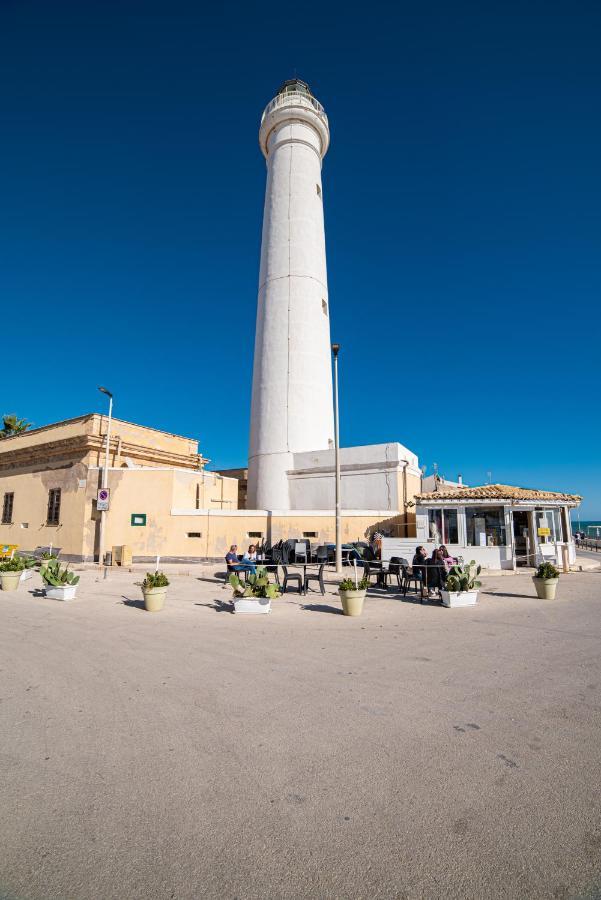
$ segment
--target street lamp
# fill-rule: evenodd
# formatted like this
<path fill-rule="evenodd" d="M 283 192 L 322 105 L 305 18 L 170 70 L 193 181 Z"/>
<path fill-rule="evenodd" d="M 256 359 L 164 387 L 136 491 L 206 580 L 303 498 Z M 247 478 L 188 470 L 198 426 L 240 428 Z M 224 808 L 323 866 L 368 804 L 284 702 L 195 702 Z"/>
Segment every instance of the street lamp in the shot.
<path fill-rule="evenodd" d="M 333 343 L 331 346 L 334 362 L 334 414 L 335 436 L 335 545 L 335 561 L 337 574 L 342 574 L 341 522 L 341 501 L 340 478 L 339 415 L 338 382 L 338 354 L 340 350 L 340 344 Z"/>
<path fill-rule="evenodd" d="M 103 468 L 102 479 L 102 488 L 106 489 L 108 485 L 109 453 L 110 435 L 112 414 L 113 398 L 113 394 L 105 387 L 99 385 L 98 390 L 109 397 L 109 402 L 108 421 L 106 437 L 105 464 Z M 99 542 L 99 564 L 102 565 L 104 558 L 105 532 L 106 528 L 106 510 L 101 510 Z"/>

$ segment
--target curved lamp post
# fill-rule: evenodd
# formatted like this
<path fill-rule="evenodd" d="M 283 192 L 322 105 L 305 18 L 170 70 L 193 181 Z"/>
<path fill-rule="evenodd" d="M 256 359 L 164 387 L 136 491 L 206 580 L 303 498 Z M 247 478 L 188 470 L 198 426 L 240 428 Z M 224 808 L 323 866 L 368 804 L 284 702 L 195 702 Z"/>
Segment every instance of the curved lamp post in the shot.
<path fill-rule="evenodd" d="M 335 550 L 335 556 L 336 570 L 337 574 L 342 574 L 341 522 L 341 508 L 339 434 L 339 410 L 338 387 L 338 356 L 340 349 L 340 344 L 334 343 L 331 346 L 333 355 L 334 367 L 334 415 L 335 437 L 335 541 L 336 545 Z"/>

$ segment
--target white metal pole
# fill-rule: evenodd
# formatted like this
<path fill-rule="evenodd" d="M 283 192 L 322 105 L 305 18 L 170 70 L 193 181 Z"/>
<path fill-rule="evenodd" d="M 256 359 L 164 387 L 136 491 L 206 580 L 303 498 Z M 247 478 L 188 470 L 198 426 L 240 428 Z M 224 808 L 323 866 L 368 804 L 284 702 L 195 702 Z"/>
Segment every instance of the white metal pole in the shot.
<path fill-rule="evenodd" d="M 106 438 L 105 459 L 105 463 L 102 474 L 102 488 L 108 488 L 109 455 L 113 397 L 108 391 L 102 391 L 108 394 L 109 398 L 109 409 Z M 99 565 L 104 564 L 106 527 L 106 520 L 107 512 L 103 509 L 101 512 L 99 541 Z"/>
<path fill-rule="evenodd" d="M 341 501 L 340 478 L 339 427 L 339 406 L 338 383 L 338 354 L 341 346 L 337 344 L 333 344 L 332 349 L 334 357 L 334 416 L 335 438 L 335 540 L 336 544 L 335 551 L 336 574 L 342 574 L 341 522 Z"/>
<path fill-rule="evenodd" d="M 105 465 L 103 473 L 103 480 L 102 487 L 107 489 L 108 485 L 109 455 L 110 449 L 110 437 L 112 413 L 113 398 L 110 395 L 109 400 L 109 409 L 106 439 L 105 460 Z"/>

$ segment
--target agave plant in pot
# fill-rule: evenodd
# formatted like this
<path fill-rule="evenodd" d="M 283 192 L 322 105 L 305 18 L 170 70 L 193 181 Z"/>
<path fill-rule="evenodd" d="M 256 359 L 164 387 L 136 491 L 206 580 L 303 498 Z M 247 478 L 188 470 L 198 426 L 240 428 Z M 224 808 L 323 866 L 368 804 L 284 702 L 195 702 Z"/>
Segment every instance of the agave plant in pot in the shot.
<path fill-rule="evenodd" d="M 45 596 L 51 599 L 66 601 L 75 598 L 78 583 L 80 579 L 79 576 L 70 571 L 68 564 L 63 567 L 57 558 L 49 559 L 40 568 L 40 573 L 45 585 Z"/>
<path fill-rule="evenodd" d="M 368 580 L 364 575 L 360 580 L 355 566 L 354 577 L 349 577 L 342 580 L 339 586 L 339 594 L 344 615 L 351 616 L 360 616 L 362 612 L 367 589 L 369 585 Z"/>
<path fill-rule="evenodd" d="M 447 577 L 445 588 L 441 593 L 444 607 L 463 607 L 477 604 L 478 593 L 481 583 L 478 579 L 482 568 L 473 560 L 469 564 L 452 566 Z"/>
<path fill-rule="evenodd" d="M 170 582 L 165 574 L 161 572 L 156 571 L 153 573 L 147 573 L 142 584 L 142 589 L 146 611 L 155 612 L 163 609 L 167 591 Z"/>
<path fill-rule="evenodd" d="M 24 572 L 31 567 L 30 561 L 20 556 L 13 556 L 12 558 L 0 564 L 0 579 L 2 590 L 5 591 L 17 590 Z"/>
<path fill-rule="evenodd" d="M 280 588 L 277 584 L 269 582 L 268 573 L 266 567 L 258 567 L 256 573 L 248 575 L 248 582 L 244 583 L 237 574 L 232 573 L 229 577 L 229 582 L 233 590 L 234 613 L 259 614 L 268 614 L 271 610 L 271 601 L 281 596 Z"/>
<path fill-rule="evenodd" d="M 535 586 L 538 598 L 541 599 L 554 600 L 556 595 L 557 586 L 560 574 L 557 568 L 552 564 L 548 562 L 540 564 L 535 575 L 533 577 L 533 582 Z"/>

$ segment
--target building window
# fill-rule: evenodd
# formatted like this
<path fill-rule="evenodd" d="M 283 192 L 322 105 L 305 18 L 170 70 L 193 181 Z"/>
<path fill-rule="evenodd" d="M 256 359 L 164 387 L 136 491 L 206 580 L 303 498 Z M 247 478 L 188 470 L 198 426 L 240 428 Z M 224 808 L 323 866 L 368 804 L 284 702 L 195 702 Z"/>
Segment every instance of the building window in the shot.
<path fill-rule="evenodd" d="M 321 198 L 322 194 L 322 192 L 321 188 L 319 184 L 316 184 L 316 191 L 317 195 Z"/>
<path fill-rule="evenodd" d="M 459 544 L 458 529 L 458 513 L 456 509 L 445 509 L 443 512 L 443 544 Z"/>
<path fill-rule="evenodd" d="M 506 542 L 504 514 L 503 507 L 467 507 L 466 513 L 467 545 L 480 547 L 505 546 Z"/>
<path fill-rule="evenodd" d="M 198 532 L 191 532 L 187 533 L 187 538 L 200 538 L 202 537 L 202 533 Z"/>
<path fill-rule="evenodd" d="M 247 534 L 249 539 L 255 539 L 259 540 L 263 538 L 263 532 L 259 531 L 249 531 Z"/>
<path fill-rule="evenodd" d="M 13 511 L 14 499 L 14 492 L 8 492 L 4 494 L 3 503 L 2 520 L 2 524 L 12 524 Z"/>
<path fill-rule="evenodd" d="M 551 543 L 556 542 L 560 542 L 564 541 L 560 510 L 558 507 L 554 509 L 535 510 L 536 528 L 536 532 L 540 543 L 547 542 Z M 543 535 L 539 534 L 539 529 L 543 530 Z M 546 530 L 548 530 L 549 534 L 545 534 Z"/>
<path fill-rule="evenodd" d="M 61 489 L 50 489 L 49 491 L 47 515 L 47 525 L 60 525 L 60 520 L 61 494 Z"/>
<path fill-rule="evenodd" d="M 328 312 L 328 306 L 327 302 L 323 298 L 322 301 L 322 311 L 327 318 Z"/>
<path fill-rule="evenodd" d="M 314 531 L 304 531 L 303 534 L 303 538 L 310 539 L 316 539 L 318 536 L 318 532 Z"/>
<path fill-rule="evenodd" d="M 459 540 L 458 535 L 458 514 L 456 509 L 428 509 L 428 534 L 429 540 L 433 541 L 437 544 L 458 544 Z"/>

